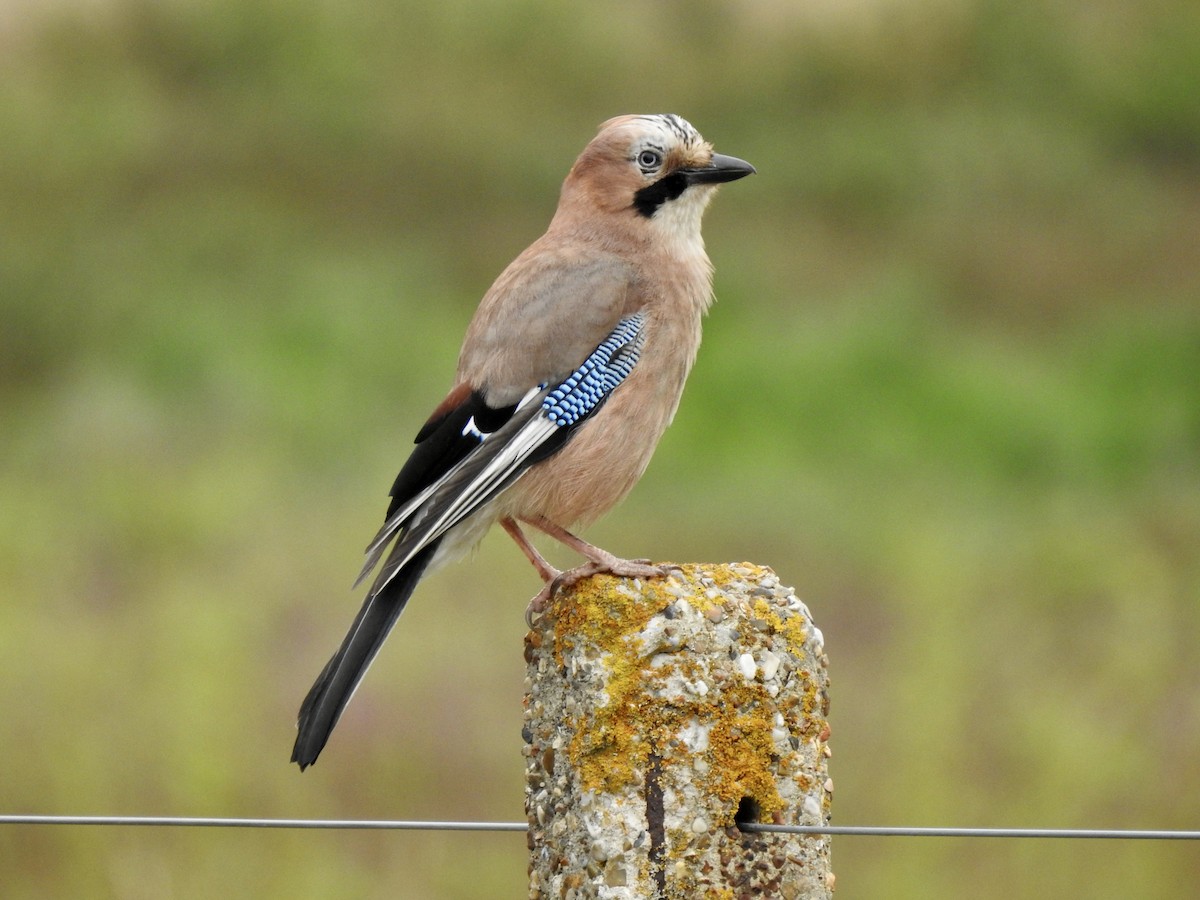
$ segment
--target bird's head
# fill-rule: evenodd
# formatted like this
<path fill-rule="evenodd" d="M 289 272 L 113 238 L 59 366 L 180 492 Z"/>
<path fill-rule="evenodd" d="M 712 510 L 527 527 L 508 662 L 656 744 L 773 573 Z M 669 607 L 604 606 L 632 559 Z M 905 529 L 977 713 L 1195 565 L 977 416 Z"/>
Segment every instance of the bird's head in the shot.
<path fill-rule="evenodd" d="M 755 173 L 755 167 L 741 159 L 716 153 L 689 122 L 673 114 L 619 116 L 606 122 L 580 155 L 564 183 L 560 212 L 570 210 L 573 215 L 595 210 L 626 216 L 649 225 L 653 229 L 688 239 L 699 238 L 700 219 L 717 185 Z"/>

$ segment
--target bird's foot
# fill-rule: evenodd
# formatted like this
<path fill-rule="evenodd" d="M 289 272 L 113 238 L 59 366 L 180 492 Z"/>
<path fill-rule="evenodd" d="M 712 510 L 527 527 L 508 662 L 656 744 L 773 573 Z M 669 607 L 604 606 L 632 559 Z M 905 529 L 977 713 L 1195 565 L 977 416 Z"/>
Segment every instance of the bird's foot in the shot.
<path fill-rule="evenodd" d="M 651 579 L 665 577 L 676 571 L 680 571 L 680 566 L 673 564 L 654 565 L 649 559 L 624 559 L 594 547 L 597 552 L 589 561 L 571 569 L 559 573 L 544 585 L 542 589 L 530 602 L 526 612 L 526 623 L 532 628 L 533 620 L 545 610 L 555 595 L 562 589 L 570 589 L 586 579 L 598 574 L 610 574 L 618 577 Z"/>
<path fill-rule="evenodd" d="M 525 612 L 525 621 L 528 628 L 533 629 L 536 618 L 540 616 L 548 606 L 554 594 L 559 577 L 564 573 L 560 572 L 558 576 L 546 582 L 541 590 L 530 601 Z"/>

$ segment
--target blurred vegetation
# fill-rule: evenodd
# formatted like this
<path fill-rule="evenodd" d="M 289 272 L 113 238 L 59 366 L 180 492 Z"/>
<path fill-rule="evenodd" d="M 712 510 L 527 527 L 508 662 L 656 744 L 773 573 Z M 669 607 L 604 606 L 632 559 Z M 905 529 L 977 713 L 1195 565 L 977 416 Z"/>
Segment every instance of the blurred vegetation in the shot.
<path fill-rule="evenodd" d="M 4 710 L 2 812 L 521 819 L 522 609 L 537 579 L 502 536 L 424 585 L 318 765 L 303 776 L 287 764 L 296 706 L 359 605 L 347 588 L 412 435 L 449 383 L 460 334 L 486 284 L 548 221 L 562 176 L 599 121 L 621 112 L 676 111 L 761 174 L 724 190 L 705 228 L 720 296 L 680 415 L 638 491 L 588 535 L 619 553 L 680 560 L 748 559 L 771 565 L 810 602 L 832 659 L 836 821 L 843 823 L 1195 829 L 1200 810 L 1200 8 L 1191 0 L 869 0 L 863 3 L 671 2 L 386 4 L 369 0 L 121 0 L 9 4 L 0 11 L 0 702 Z M 525 840 L 502 835 L 4 828 L 0 833 L 5 897 L 516 897 L 525 891 Z M 844 839 L 834 841 L 839 898 L 1185 897 L 1200 880 L 1200 856 L 1189 844 Z"/>

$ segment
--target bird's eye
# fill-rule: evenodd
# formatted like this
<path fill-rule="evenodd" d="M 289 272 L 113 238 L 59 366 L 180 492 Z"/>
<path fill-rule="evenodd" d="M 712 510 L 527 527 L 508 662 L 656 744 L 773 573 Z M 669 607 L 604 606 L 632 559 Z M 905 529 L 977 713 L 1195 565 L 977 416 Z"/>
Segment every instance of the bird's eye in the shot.
<path fill-rule="evenodd" d="M 650 171 L 658 168 L 662 162 L 662 158 L 661 154 L 653 150 L 644 150 L 638 155 L 637 160 L 639 167 L 646 171 Z"/>

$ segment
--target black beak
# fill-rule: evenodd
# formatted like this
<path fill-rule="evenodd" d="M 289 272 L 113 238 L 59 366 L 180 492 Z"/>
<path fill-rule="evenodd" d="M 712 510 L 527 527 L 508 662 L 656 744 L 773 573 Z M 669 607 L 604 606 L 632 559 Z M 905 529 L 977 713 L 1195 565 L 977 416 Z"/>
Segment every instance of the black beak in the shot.
<path fill-rule="evenodd" d="M 680 170 L 689 185 L 702 184 L 718 184 L 736 180 L 756 172 L 755 167 L 747 162 L 735 157 L 714 153 L 708 166 L 701 168 L 690 168 Z"/>

